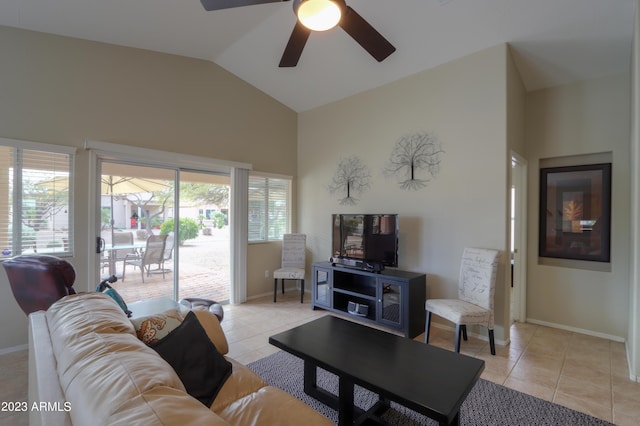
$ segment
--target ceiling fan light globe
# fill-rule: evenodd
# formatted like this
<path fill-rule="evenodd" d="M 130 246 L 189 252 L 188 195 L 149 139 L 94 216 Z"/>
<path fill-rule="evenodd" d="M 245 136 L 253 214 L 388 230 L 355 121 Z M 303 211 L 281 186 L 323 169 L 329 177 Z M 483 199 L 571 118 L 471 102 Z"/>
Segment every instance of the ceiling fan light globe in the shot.
<path fill-rule="evenodd" d="M 314 31 L 326 31 L 336 26 L 340 21 L 342 13 L 341 7 L 334 0 L 300 0 L 294 2 L 294 9 L 299 20 L 304 26 Z"/>

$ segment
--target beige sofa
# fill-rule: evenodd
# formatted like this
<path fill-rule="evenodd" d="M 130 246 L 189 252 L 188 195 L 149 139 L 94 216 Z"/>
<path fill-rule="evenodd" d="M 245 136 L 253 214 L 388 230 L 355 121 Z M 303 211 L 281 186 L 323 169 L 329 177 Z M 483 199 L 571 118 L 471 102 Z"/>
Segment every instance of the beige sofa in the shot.
<path fill-rule="evenodd" d="M 132 323 L 109 297 L 100 293 L 84 293 L 63 298 L 46 310 L 29 315 L 29 409 L 31 425 L 99 425 L 103 424 L 138 425 L 296 425 L 303 423 L 307 426 L 332 424 L 329 420 L 289 394 L 270 386 L 246 367 L 227 357 L 232 364 L 232 373 L 216 396 L 210 409 L 189 395 L 174 370 L 152 349 L 138 339 Z M 219 351 L 225 355 L 228 350 L 227 341 L 216 317 L 207 311 L 196 311 L 198 320 Z"/>

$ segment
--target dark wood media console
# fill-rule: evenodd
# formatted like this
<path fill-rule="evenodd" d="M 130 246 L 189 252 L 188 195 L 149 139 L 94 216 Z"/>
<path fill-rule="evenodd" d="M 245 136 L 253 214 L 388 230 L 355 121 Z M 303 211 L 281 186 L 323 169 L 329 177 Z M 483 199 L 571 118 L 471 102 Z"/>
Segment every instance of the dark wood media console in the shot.
<path fill-rule="evenodd" d="M 378 273 L 332 264 L 328 262 L 313 263 L 312 274 L 312 309 L 319 308 L 344 313 L 403 332 L 406 337 L 412 338 L 424 332 L 425 320 L 426 280 L 425 274 L 392 269 L 386 269 Z"/>

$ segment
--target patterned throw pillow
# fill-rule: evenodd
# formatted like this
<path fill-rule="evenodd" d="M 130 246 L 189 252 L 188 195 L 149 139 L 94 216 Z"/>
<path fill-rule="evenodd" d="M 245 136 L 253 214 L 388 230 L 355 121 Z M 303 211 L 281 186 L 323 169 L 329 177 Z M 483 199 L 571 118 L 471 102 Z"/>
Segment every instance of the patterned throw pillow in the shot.
<path fill-rule="evenodd" d="M 181 325 L 184 318 L 183 317 L 178 309 L 172 309 L 164 312 L 142 317 L 131 319 L 137 334 L 137 337 L 147 345 L 151 346 L 157 343 L 165 337 L 172 331 Z"/>

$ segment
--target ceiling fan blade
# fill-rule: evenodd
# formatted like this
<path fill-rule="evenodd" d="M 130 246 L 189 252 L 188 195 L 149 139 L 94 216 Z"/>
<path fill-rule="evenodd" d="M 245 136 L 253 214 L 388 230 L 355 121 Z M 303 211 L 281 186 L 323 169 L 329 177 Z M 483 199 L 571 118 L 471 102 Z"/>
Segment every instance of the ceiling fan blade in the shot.
<path fill-rule="evenodd" d="M 296 21 L 296 24 L 291 34 L 290 38 L 284 51 L 278 67 L 295 67 L 299 60 L 305 45 L 310 35 L 311 31 L 298 21 Z"/>
<path fill-rule="evenodd" d="M 357 12 L 347 5 L 346 11 L 339 24 L 344 30 L 380 63 L 397 49 L 387 40 L 373 27 L 363 18 Z"/>
<path fill-rule="evenodd" d="M 260 4 L 280 2 L 290 0 L 201 0 L 204 9 L 208 11 L 217 10 L 246 6 Z"/>

